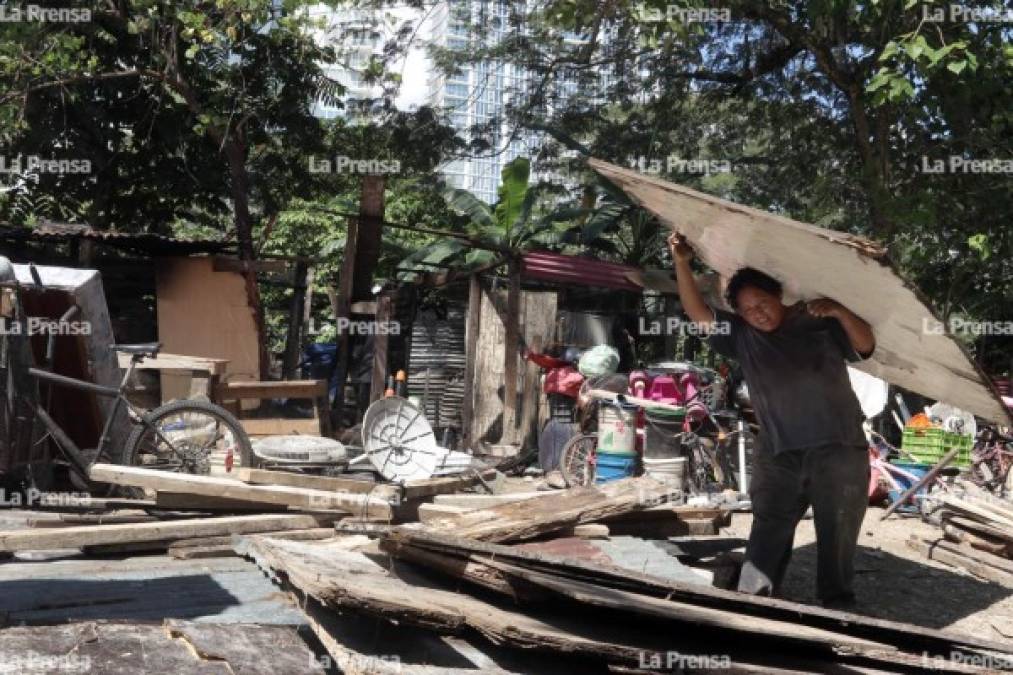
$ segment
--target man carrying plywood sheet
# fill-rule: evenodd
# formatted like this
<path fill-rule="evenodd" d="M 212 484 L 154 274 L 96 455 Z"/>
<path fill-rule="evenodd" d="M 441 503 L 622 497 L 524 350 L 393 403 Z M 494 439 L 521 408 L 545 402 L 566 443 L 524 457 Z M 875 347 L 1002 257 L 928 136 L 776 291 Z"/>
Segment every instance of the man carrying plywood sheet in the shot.
<path fill-rule="evenodd" d="M 738 590 L 767 596 L 778 590 L 791 556 L 795 528 L 810 504 L 813 508 L 818 549 L 817 594 L 825 606 L 853 605 L 853 558 L 866 506 L 869 466 L 862 410 L 850 384 L 846 362 L 868 358 L 876 348 L 871 326 L 840 303 L 825 298 L 785 307 L 781 282 L 751 267 L 738 270 L 729 281 L 725 296 L 734 313 L 709 308 L 698 288 L 690 266 L 693 250 L 678 233 L 669 237 L 682 306 L 692 321 L 708 333 L 710 345 L 718 352 L 741 363 L 760 426 L 759 443 L 754 457 L 751 493 L 754 518 Z"/>

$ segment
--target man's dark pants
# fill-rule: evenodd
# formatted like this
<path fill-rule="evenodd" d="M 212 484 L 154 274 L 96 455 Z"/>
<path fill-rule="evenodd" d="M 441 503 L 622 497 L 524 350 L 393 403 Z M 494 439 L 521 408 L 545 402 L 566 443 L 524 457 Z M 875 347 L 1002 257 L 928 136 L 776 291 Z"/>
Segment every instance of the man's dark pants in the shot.
<path fill-rule="evenodd" d="M 760 450 L 754 455 L 753 480 L 750 491 L 754 518 L 739 584 L 739 591 L 762 595 L 772 595 L 778 591 L 790 560 L 796 526 L 808 508 L 812 504 L 817 541 L 817 595 L 824 604 L 846 604 L 853 599 L 853 559 L 868 500 L 869 465 L 867 448 L 845 447 L 835 445 L 805 450 L 788 451 L 776 454 Z"/>

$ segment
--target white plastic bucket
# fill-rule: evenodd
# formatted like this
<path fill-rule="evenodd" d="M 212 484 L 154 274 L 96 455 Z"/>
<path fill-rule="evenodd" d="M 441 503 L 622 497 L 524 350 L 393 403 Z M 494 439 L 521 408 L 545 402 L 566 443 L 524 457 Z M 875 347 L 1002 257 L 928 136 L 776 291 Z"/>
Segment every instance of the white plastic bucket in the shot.
<path fill-rule="evenodd" d="M 599 403 L 598 424 L 598 442 L 597 451 L 605 454 L 632 456 L 636 456 L 636 424 L 637 406 L 623 405 L 603 401 Z"/>
<path fill-rule="evenodd" d="M 656 459 L 644 458 L 643 462 L 645 475 L 666 483 L 680 486 L 684 485 L 686 476 L 687 458 L 683 457 L 675 458 Z"/>

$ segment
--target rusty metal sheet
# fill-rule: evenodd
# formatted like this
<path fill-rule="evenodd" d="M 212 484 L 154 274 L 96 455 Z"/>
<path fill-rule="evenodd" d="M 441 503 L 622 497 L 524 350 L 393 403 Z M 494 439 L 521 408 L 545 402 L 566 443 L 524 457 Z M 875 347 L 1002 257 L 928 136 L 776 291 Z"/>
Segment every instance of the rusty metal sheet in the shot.
<path fill-rule="evenodd" d="M 982 374 L 962 346 L 946 333 L 925 299 L 894 270 L 886 256 L 886 248 L 874 242 L 845 233 L 839 233 L 738 204 L 592 158 L 589 165 L 674 230 L 684 234 L 704 262 L 727 279 L 735 270 L 748 265 L 771 274 L 784 283 L 786 302 L 826 297 L 839 301 L 873 326 L 878 344 L 873 357 L 855 366 L 862 370 L 901 387 L 969 411 L 988 420 L 1010 423 L 1013 419 L 990 380 Z"/>

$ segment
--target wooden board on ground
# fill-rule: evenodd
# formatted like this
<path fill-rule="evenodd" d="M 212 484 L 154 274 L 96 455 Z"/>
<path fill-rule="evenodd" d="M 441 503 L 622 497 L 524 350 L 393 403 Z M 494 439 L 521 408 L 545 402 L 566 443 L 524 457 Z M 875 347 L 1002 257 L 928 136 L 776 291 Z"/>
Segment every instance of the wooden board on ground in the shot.
<path fill-rule="evenodd" d="M 321 476 L 274 470 L 239 468 L 237 477 L 241 481 L 257 485 L 278 485 L 328 491 L 340 491 L 354 493 L 367 493 L 375 497 L 386 499 L 400 498 L 401 492 L 398 486 L 366 480 L 331 476 Z"/>
<path fill-rule="evenodd" d="M 392 529 L 387 538 L 396 543 L 425 548 L 445 554 L 488 557 L 539 570 L 550 570 L 557 575 L 593 581 L 602 588 L 622 588 L 657 597 L 662 597 L 725 610 L 744 615 L 781 619 L 869 639 L 903 645 L 910 650 L 928 650 L 943 654 L 969 647 L 1006 652 L 1005 645 L 976 637 L 822 608 L 784 600 L 760 597 L 697 584 L 688 584 L 636 572 L 628 569 L 611 567 L 519 549 L 515 547 L 473 540 L 420 528 L 412 529 L 401 527 Z"/>
<path fill-rule="evenodd" d="M 107 464 L 95 464 L 90 469 L 90 477 L 95 481 L 166 491 L 290 506 L 310 510 L 341 509 L 355 515 L 367 515 L 373 517 L 389 517 L 393 514 L 390 502 L 367 495 L 295 488 L 284 486 L 261 486 L 249 485 L 235 479 L 200 475 L 184 474 Z"/>
<path fill-rule="evenodd" d="M 935 400 L 941 400 L 995 422 L 1013 423 L 1013 414 L 1003 405 L 996 389 L 969 356 L 966 350 L 945 330 L 917 290 L 894 271 L 882 245 L 847 233 L 821 228 L 719 198 L 593 158 L 589 165 L 673 230 L 685 236 L 703 262 L 727 279 L 740 267 L 755 267 L 783 281 L 786 299 L 810 300 L 824 296 L 842 303 L 873 326 L 876 336 L 876 349 L 871 358 L 854 365 L 861 370 Z"/>
<path fill-rule="evenodd" d="M 217 535 L 257 533 L 282 530 L 315 528 L 332 520 L 305 514 L 269 514 L 197 519 L 165 522 L 85 526 L 56 529 L 9 531 L 0 532 L 0 551 L 66 549 L 103 544 L 147 542 Z"/>
<path fill-rule="evenodd" d="M 460 536 L 486 541 L 500 542 L 522 540 L 580 524 L 602 520 L 610 516 L 645 509 L 667 501 L 673 496 L 670 487 L 649 478 L 630 478 L 595 486 L 581 487 L 555 492 L 549 492 L 540 497 L 500 505 L 430 522 L 425 526 L 433 531 L 452 532 Z"/>
<path fill-rule="evenodd" d="M 234 623 L 217 624 L 166 619 L 164 625 L 148 623 L 91 621 L 41 626 L 12 626 L 0 631 L 0 654 L 8 655 L 4 662 L 9 665 L 17 662 L 16 657 L 23 657 L 21 669 L 14 665 L 10 672 L 33 673 L 87 673 L 98 675 L 117 673 L 172 673 L 176 675 L 226 675 L 236 673 L 247 675 L 324 675 L 325 669 L 306 640 L 293 627 Z"/>

